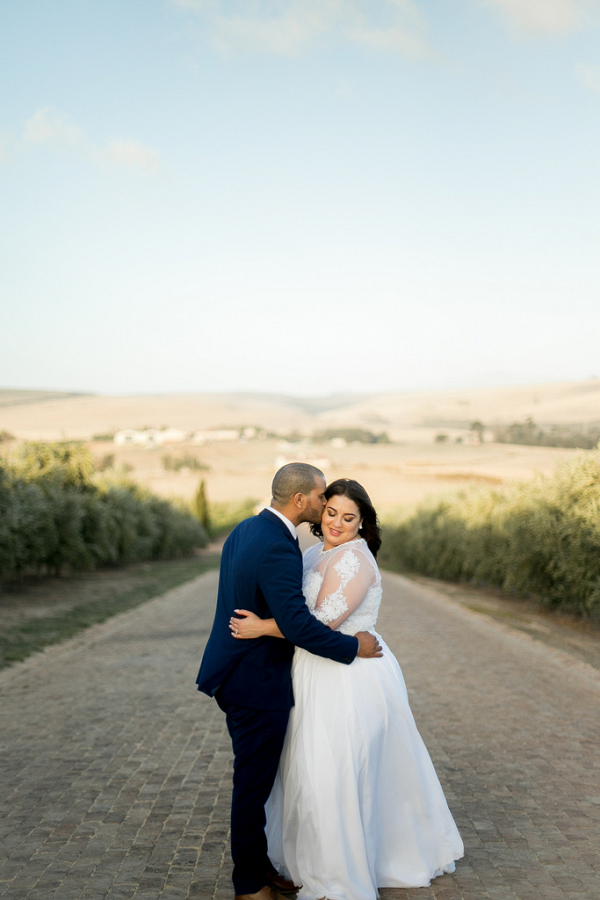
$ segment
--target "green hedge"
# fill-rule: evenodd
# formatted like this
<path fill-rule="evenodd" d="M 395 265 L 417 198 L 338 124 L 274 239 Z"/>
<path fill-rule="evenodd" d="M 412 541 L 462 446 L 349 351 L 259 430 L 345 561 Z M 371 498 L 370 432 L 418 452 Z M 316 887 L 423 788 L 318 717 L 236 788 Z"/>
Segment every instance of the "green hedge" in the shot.
<path fill-rule="evenodd" d="M 84 446 L 75 444 L 26 443 L 22 445 L 8 458 L 0 461 L 0 577 L 6 579 L 32 574 L 59 573 L 66 571 L 91 570 L 103 565 L 169 558 L 188 554 L 207 543 L 206 533 L 197 519 L 184 509 L 152 495 L 114 473 L 96 473 L 91 453 Z"/>
<path fill-rule="evenodd" d="M 209 504 L 210 518 L 210 532 L 211 536 L 216 537 L 222 536 L 227 534 L 238 524 L 245 519 L 255 515 L 257 505 L 259 501 L 252 498 L 245 498 L 237 501 L 223 502 L 214 502 Z"/>
<path fill-rule="evenodd" d="M 582 451 L 558 467 L 551 477 L 538 476 L 529 482 L 516 483 L 505 489 L 476 488 L 429 502 L 400 522 L 386 526 L 380 558 L 382 565 L 452 581 L 468 581 L 526 595 L 534 595 L 548 606 L 600 619 L 600 453 Z"/>

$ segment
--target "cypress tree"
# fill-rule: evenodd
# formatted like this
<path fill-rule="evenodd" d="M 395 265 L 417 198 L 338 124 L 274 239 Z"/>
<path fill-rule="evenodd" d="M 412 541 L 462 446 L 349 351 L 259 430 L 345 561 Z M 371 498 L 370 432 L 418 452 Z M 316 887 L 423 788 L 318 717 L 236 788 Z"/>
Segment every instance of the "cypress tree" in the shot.
<path fill-rule="evenodd" d="M 200 482 L 193 501 L 193 509 L 194 513 L 205 529 L 208 535 L 211 533 L 211 525 L 210 508 L 207 496 L 205 481 L 203 478 Z"/>

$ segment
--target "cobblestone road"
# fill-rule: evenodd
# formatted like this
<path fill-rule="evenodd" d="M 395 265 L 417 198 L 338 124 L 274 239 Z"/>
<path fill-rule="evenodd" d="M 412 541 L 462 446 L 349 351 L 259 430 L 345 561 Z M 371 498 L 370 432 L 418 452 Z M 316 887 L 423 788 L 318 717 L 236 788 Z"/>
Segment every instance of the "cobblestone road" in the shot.
<path fill-rule="evenodd" d="M 2 765 L 0 896 L 6 900 L 172 900 L 232 898 L 227 838 L 231 772 L 229 742 L 217 704 L 195 692 L 193 681 L 211 621 L 218 574 L 209 574 L 0 674 Z M 598 900 L 600 896 L 600 675 L 589 667 L 450 602 L 436 591 L 387 574 L 379 629 L 397 654 L 405 674 L 417 722 L 432 755 L 466 844 L 466 856 L 453 875 L 437 879 L 429 889 L 382 891 L 384 900 Z"/>

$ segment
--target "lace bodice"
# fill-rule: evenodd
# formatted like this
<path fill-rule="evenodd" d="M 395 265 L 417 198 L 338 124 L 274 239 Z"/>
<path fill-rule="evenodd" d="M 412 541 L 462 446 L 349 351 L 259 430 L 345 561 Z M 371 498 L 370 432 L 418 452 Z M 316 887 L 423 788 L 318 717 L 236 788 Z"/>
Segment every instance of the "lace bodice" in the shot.
<path fill-rule="evenodd" d="M 326 551 L 321 544 L 310 547 L 304 554 L 303 590 L 308 608 L 317 619 L 343 633 L 353 635 L 358 632 L 372 629 L 375 625 L 381 600 L 381 577 L 375 560 L 363 539 L 359 538 Z"/>

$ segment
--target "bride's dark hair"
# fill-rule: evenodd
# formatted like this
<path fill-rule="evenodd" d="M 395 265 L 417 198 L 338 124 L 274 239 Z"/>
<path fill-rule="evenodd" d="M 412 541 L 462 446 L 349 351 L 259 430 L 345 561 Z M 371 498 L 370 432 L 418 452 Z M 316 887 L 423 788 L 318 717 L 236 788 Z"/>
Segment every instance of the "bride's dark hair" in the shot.
<path fill-rule="evenodd" d="M 375 509 L 366 491 L 357 481 L 341 477 L 326 487 L 325 496 L 327 500 L 334 496 L 346 496 L 356 504 L 359 510 L 362 521 L 362 528 L 358 535 L 364 538 L 372 554 L 375 558 L 381 545 L 381 530 Z M 310 529 L 313 534 L 321 538 L 323 534 L 320 523 L 311 525 Z"/>

